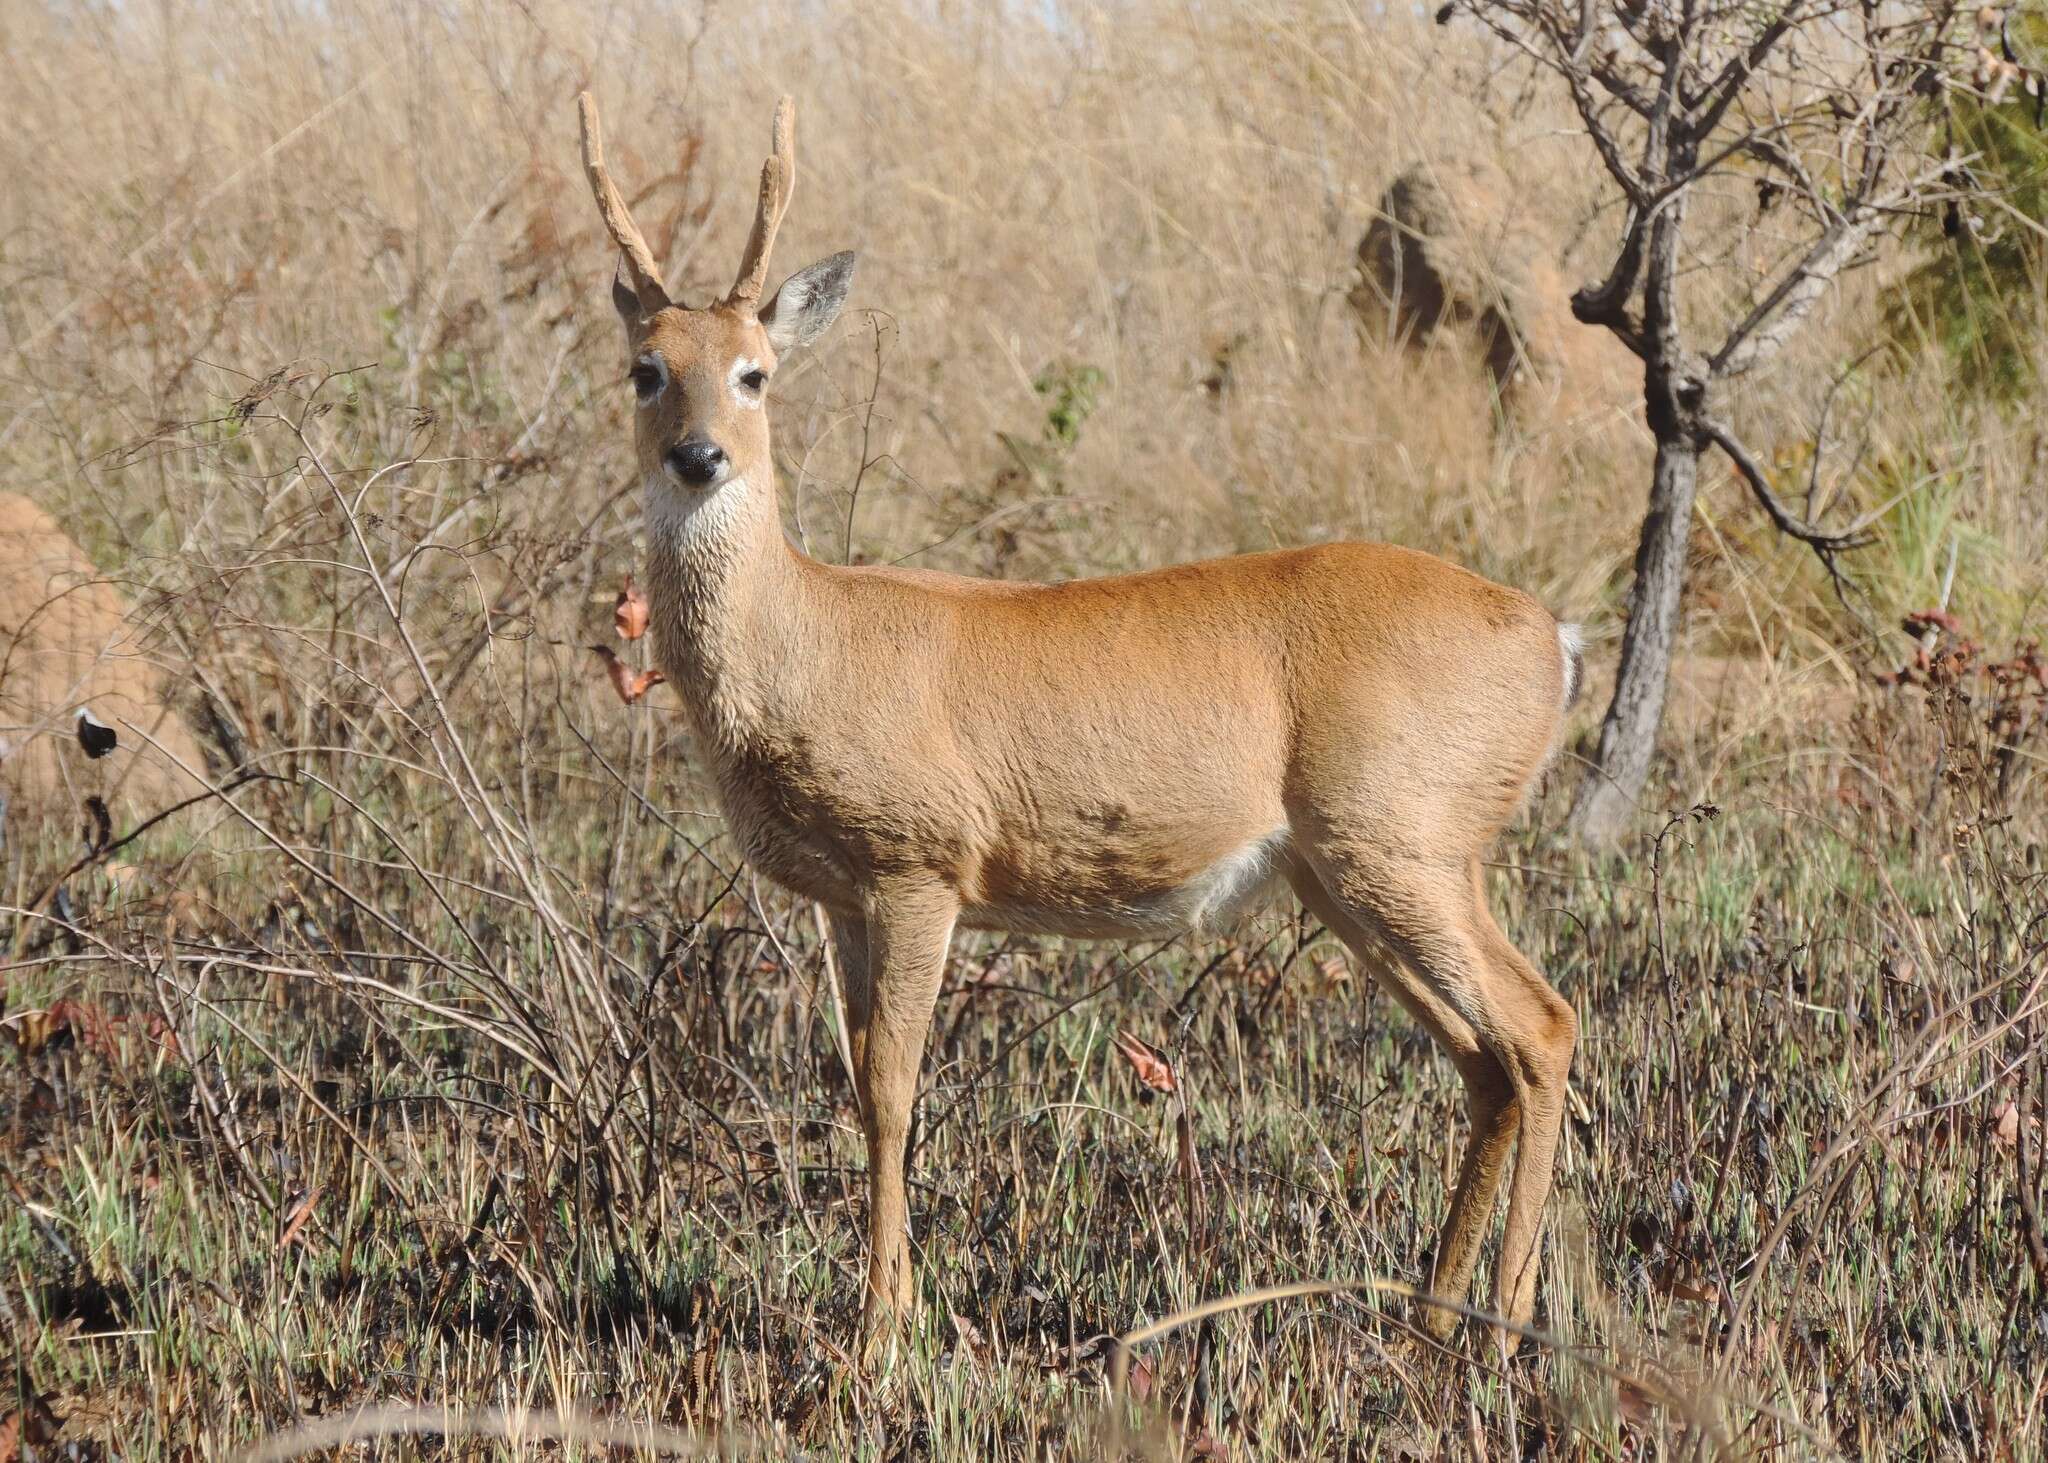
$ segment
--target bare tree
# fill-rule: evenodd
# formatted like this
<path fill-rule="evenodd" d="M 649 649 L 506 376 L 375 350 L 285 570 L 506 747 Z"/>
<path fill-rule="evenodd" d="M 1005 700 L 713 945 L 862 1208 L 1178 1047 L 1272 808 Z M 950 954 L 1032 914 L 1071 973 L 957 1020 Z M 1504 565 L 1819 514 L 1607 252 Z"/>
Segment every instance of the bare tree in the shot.
<path fill-rule="evenodd" d="M 1641 527 L 1619 670 L 1592 769 L 1576 797 L 1571 821 L 1583 837 L 1610 842 L 1624 829 L 1648 774 L 1676 636 L 1700 460 L 1710 446 L 1724 453 L 1777 529 L 1810 546 L 1834 573 L 1837 555 L 1868 540 L 1868 521 L 1826 529 L 1791 509 L 1721 413 L 1727 385 L 1777 356 L 1844 271 L 1868 259 L 1876 238 L 1910 218 L 1950 204 L 1968 184 L 1966 161 L 1953 156 L 1943 103 L 1952 88 L 2004 85 L 2011 77 L 1995 54 L 2000 16 L 1986 9 L 1912 0 L 1450 0 L 1436 16 L 1441 24 L 1462 13 L 1563 81 L 1588 138 L 1622 198 L 1620 242 L 1605 278 L 1573 294 L 1576 318 L 1609 329 L 1643 361 L 1645 413 L 1657 447 L 1647 512 Z M 1768 227 L 1752 229 L 1748 248 L 1769 248 L 1757 272 L 1724 269 L 1701 253 L 1704 229 L 1688 230 L 1688 212 L 1714 182 L 1716 200 L 1738 193 Z"/>

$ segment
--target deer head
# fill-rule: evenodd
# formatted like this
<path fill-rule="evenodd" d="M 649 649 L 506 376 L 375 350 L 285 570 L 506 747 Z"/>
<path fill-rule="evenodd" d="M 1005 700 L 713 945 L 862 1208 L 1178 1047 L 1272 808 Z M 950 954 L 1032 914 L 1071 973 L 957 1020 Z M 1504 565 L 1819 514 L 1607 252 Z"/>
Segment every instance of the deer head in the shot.
<path fill-rule="evenodd" d="M 726 490 L 769 483 L 772 473 L 765 398 L 781 356 L 817 338 L 836 319 L 851 282 L 856 255 L 844 251 L 796 272 L 763 305 L 762 297 L 773 241 L 794 186 L 793 103 L 785 96 L 776 109 L 771 153 L 762 170 L 756 217 L 735 284 L 724 298 L 695 309 L 670 299 L 659 266 L 605 167 L 597 108 L 587 92 L 579 98 L 584 166 L 601 214 L 621 253 L 612 296 L 625 328 L 629 382 L 636 400 L 635 435 L 638 464 L 654 510 L 681 520 Z"/>

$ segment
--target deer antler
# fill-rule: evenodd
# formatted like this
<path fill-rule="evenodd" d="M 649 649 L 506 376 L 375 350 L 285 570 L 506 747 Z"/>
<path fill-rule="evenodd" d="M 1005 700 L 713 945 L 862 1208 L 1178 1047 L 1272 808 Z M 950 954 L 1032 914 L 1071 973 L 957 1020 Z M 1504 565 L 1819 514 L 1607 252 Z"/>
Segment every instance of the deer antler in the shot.
<path fill-rule="evenodd" d="M 583 160 L 590 186 L 606 226 L 619 248 L 643 311 L 651 315 L 670 303 L 661 279 L 661 271 L 619 191 L 610 178 L 603 159 L 601 131 L 596 103 L 587 91 L 578 97 Z"/>
<path fill-rule="evenodd" d="M 739 274 L 727 302 L 734 305 L 758 306 L 765 282 L 769 256 L 777 230 L 793 191 L 795 168 L 793 147 L 794 109 L 792 98 L 785 96 L 778 103 L 774 119 L 772 154 L 763 165 L 757 214 Z"/>

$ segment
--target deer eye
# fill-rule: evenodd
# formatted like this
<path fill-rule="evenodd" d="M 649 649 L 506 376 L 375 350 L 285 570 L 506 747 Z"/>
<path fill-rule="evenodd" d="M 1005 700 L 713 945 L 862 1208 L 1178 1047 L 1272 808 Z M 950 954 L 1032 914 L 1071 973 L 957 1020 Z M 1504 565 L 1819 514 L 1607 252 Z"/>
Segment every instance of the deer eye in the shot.
<path fill-rule="evenodd" d="M 639 401 L 644 405 L 653 399 L 661 390 L 665 383 L 665 372 L 654 362 L 644 359 L 635 363 L 628 374 Z"/>
<path fill-rule="evenodd" d="M 758 394 L 764 389 L 767 377 L 763 370 L 757 368 L 746 372 L 739 377 L 739 383 L 749 391 Z"/>

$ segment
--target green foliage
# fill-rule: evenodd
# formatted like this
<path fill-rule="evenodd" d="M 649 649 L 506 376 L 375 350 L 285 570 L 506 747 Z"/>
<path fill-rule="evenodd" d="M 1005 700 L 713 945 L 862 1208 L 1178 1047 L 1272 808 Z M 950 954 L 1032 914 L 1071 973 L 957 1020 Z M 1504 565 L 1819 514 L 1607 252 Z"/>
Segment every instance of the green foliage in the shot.
<path fill-rule="evenodd" d="M 1942 236 L 1928 257 L 1906 277 L 1893 302 L 1892 326 L 1900 335 L 1924 330 L 1951 356 L 1974 387 L 2000 399 L 2015 400 L 2030 392 L 2040 379 L 2039 336 L 2048 314 L 2048 233 L 2048 125 L 2044 125 L 2040 100 L 2015 86 L 2002 101 L 1959 99 L 1952 111 L 1955 152 L 1968 159 L 1972 180 L 1998 201 L 1989 207 L 1953 206 L 1941 221 Z M 2013 17 L 2009 29 L 2016 57 L 2036 76 L 2048 58 L 2048 12 L 2037 6 Z"/>
<path fill-rule="evenodd" d="M 1045 366 L 1032 378 L 1033 391 L 1047 402 L 1038 440 L 1033 442 L 1003 431 L 996 436 L 1013 460 L 1013 466 L 1005 471 L 1014 477 L 1020 474 L 1038 491 L 1059 491 L 1062 485 L 1062 468 L 1078 442 L 1085 424 L 1097 409 L 1106 374 L 1094 365 L 1059 360 Z"/>
<path fill-rule="evenodd" d="M 987 523 L 986 551 L 978 568 L 993 577 L 1007 577 L 1017 570 L 1027 540 L 1054 539 L 1073 529 L 1079 516 L 1062 505 L 1069 492 L 1068 473 L 1085 425 L 1099 407 L 1107 373 L 1092 364 L 1056 358 L 1032 377 L 1032 390 L 1045 403 L 1036 438 L 1000 430 L 994 435 L 1005 457 L 986 485 L 961 485 L 952 497 L 961 512 Z M 1072 565 L 1053 566 L 1035 555 L 1024 562 L 1029 572 L 1071 574 Z"/>
<path fill-rule="evenodd" d="M 1092 365 L 1061 362 L 1045 367 L 1033 380 L 1033 390 L 1048 401 L 1044 430 L 1045 439 L 1050 443 L 1071 447 L 1077 442 L 1081 429 L 1098 404 L 1098 393 L 1105 379 L 1103 371 Z"/>

